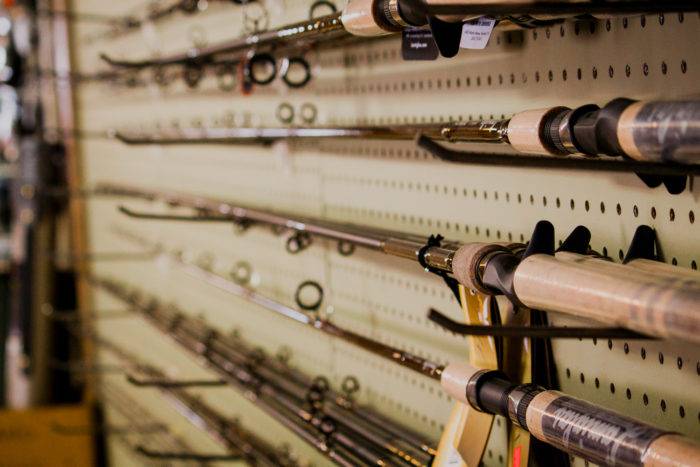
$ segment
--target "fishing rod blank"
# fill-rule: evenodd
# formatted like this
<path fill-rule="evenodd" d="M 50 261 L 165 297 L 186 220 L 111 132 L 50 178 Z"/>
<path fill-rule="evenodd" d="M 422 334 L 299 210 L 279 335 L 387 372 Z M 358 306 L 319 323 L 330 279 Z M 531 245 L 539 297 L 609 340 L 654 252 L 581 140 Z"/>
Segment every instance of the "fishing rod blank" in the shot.
<path fill-rule="evenodd" d="M 260 32 L 218 44 L 199 48 L 161 58 L 131 61 L 114 59 L 106 54 L 101 54 L 101 58 L 111 66 L 126 68 L 139 68 L 174 65 L 201 62 L 205 63 L 215 55 L 226 54 L 244 53 L 253 48 L 258 51 L 264 48 L 294 44 L 294 47 L 306 45 L 313 39 L 320 37 L 326 38 L 348 36 L 344 33 L 339 13 L 334 13 L 326 16 L 281 27 L 270 31 Z"/>
<path fill-rule="evenodd" d="M 204 144 L 269 143 L 279 140 L 351 138 L 412 141 L 421 136 L 434 140 L 452 143 L 492 143 L 508 145 L 521 154 L 535 154 L 559 157 L 574 155 L 623 157 L 644 162 L 671 164 L 700 164 L 700 101 L 637 101 L 619 97 L 601 108 L 592 104 L 573 109 L 562 107 L 529 110 L 517 113 L 508 119 L 470 121 L 462 123 L 387 126 L 270 128 L 190 128 L 147 135 L 120 131 L 109 132 L 119 140 L 130 145 L 147 144 L 171 145 L 176 144 Z"/>
<path fill-rule="evenodd" d="M 243 457 L 257 465 L 266 465 L 271 466 L 280 465 L 281 458 L 276 454 L 276 449 L 236 422 L 232 421 L 221 415 L 212 407 L 176 386 L 158 385 L 158 389 L 173 401 L 176 409 L 196 426 L 202 428 L 216 439 L 236 452 L 234 453 Z M 163 372 L 152 366 L 143 363 L 134 355 L 108 339 L 101 338 L 96 341 L 100 346 L 115 354 L 119 358 L 127 363 L 136 370 L 154 380 L 168 381 Z"/>
<path fill-rule="evenodd" d="M 560 252 L 555 255 L 553 226 L 547 222 L 538 222 L 526 254 L 520 255 L 497 243 L 479 243 L 437 242 L 428 238 L 368 227 L 251 208 L 208 198 L 111 185 L 100 185 L 102 192 L 109 195 L 123 194 L 153 200 L 162 200 L 173 206 L 180 206 L 228 216 L 230 222 L 260 223 L 352 244 L 390 255 L 412 260 L 437 273 L 450 274 L 466 287 L 488 295 L 503 294 L 518 305 L 545 311 L 562 312 L 612 325 L 626 328 L 651 336 L 700 342 L 700 281 L 689 279 L 687 272 L 677 274 L 659 273 L 572 252 Z"/>
<path fill-rule="evenodd" d="M 287 393 L 271 380 L 261 379 L 255 362 L 250 362 L 247 356 L 243 361 L 231 358 L 231 349 L 224 354 L 219 353 L 211 338 L 217 335 L 210 329 L 193 322 L 177 312 L 164 310 L 150 299 L 146 299 L 138 294 L 131 293 L 118 284 L 105 279 L 93 281 L 119 298 L 126 301 L 143 313 L 145 317 L 173 338 L 185 348 L 206 358 L 211 366 L 224 373 L 227 380 L 243 391 L 244 395 L 248 394 L 253 402 L 262 401 L 261 395 L 267 396 L 282 408 L 290 411 L 308 424 L 322 419 L 322 415 L 315 415 L 300 405 L 307 398 L 308 390 L 299 397 Z M 379 438 L 385 443 L 369 450 L 365 448 L 360 450 L 365 462 L 382 462 L 392 466 L 394 462 L 383 457 L 381 451 L 385 450 L 394 455 L 400 455 L 403 460 L 411 458 L 414 465 L 427 465 L 429 459 L 419 460 L 426 455 L 421 448 L 413 448 L 413 455 L 388 443 L 394 443 L 393 438 L 385 433 L 377 433 L 377 426 L 369 437 L 364 432 L 365 424 L 355 424 L 347 417 L 354 416 L 352 412 L 344 411 L 342 416 L 335 419 L 335 425 L 346 426 L 369 443 L 376 443 Z M 333 431 L 326 434 L 340 440 L 357 455 L 359 447 L 353 440 L 338 432 Z M 316 440 L 316 447 L 329 456 L 324 444 Z M 290 420 L 280 420 L 279 410 L 270 412 L 287 426 Z M 307 432 L 305 439 L 309 440 Z"/>
<path fill-rule="evenodd" d="M 700 457 L 700 446 L 688 438 L 650 425 L 562 393 L 530 384 L 513 384 L 499 371 L 479 369 L 464 363 L 447 365 L 443 379 L 443 387 L 450 395 L 480 411 L 505 416 L 517 425 L 527 430 L 538 439 L 598 465 L 618 466 L 673 467 L 695 465 Z"/>

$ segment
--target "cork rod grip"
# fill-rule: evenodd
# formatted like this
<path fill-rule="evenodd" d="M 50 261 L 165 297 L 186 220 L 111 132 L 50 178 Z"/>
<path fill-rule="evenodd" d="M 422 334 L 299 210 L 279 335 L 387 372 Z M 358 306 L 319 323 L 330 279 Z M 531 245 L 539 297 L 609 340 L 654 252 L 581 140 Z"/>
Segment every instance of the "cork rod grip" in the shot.
<path fill-rule="evenodd" d="M 681 276 L 661 275 L 629 266 L 617 264 L 596 258 L 569 253 L 559 253 L 556 257 L 538 254 L 528 257 L 517 267 L 514 277 L 514 289 L 519 300 L 528 307 L 569 314 L 627 328 L 658 337 L 677 338 L 692 342 L 700 343 L 700 285 L 697 280 Z"/>
<path fill-rule="evenodd" d="M 697 466 L 700 461 L 700 445 L 680 435 L 674 434 L 668 434 L 660 437 L 651 443 L 644 455 L 642 461 L 644 467 L 692 467 Z"/>

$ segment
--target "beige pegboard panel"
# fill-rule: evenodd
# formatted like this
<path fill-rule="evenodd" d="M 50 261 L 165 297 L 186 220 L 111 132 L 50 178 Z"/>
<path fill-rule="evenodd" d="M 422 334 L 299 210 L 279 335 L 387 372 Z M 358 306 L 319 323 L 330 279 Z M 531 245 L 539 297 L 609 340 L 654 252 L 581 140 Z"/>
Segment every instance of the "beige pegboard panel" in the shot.
<path fill-rule="evenodd" d="M 617 260 L 626 250 L 636 227 L 645 223 L 655 228 L 668 262 L 695 269 L 700 261 L 700 213 L 697 186 L 677 196 L 646 187 L 634 175 L 461 165 L 439 162 L 411 143 L 346 140 L 271 146 L 201 146 L 133 147 L 102 139 L 81 140 L 85 186 L 108 181 L 208 195 L 263 207 L 422 234 L 440 233 L 450 239 L 466 241 L 527 241 L 537 220 L 553 221 L 560 241 L 579 223 L 592 230 L 592 246 Z M 303 103 L 316 105 L 319 124 L 384 124 L 433 122 L 506 116 L 525 109 L 556 105 L 603 104 L 614 97 L 647 98 L 697 97 L 700 92 L 700 53 L 697 48 L 700 15 L 670 15 L 566 23 L 548 28 L 508 32 L 496 30 L 487 48 L 432 62 L 403 62 L 398 38 L 385 38 L 343 48 L 307 52 L 314 78 L 306 88 L 291 91 L 278 81 L 247 96 L 219 90 L 215 79 L 209 76 L 194 90 L 177 80 L 164 88 L 152 83 L 132 88 L 87 82 L 75 88 L 80 127 L 87 130 L 136 129 L 147 131 L 168 127 L 279 125 L 275 115 L 279 103 L 290 102 L 298 114 Z M 119 204 L 150 212 L 166 211 L 165 205 L 131 200 L 91 199 L 88 204 L 91 251 L 139 251 L 145 248 L 126 240 L 117 230 L 129 231 L 194 259 L 214 258 L 213 269 L 226 277 L 235 263 L 245 260 L 253 267 L 255 288 L 291 306 L 297 285 L 308 278 L 320 282 L 326 293 L 324 309 L 336 324 L 443 363 L 467 357 L 467 340 L 442 331 L 425 319 L 430 306 L 458 320 L 462 313 L 444 284 L 413 264 L 358 249 L 351 257 L 339 255 L 333 242 L 315 241 L 313 247 L 295 256 L 285 253 L 284 239 L 261 227 L 238 233 L 231 225 L 126 220 L 115 212 Z M 357 398 L 437 442 L 453 402 L 434 383 L 341 342 L 334 341 L 191 278 L 163 256 L 145 261 L 95 262 L 94 271 L 143 288 L 226 333 L 234 332 L 273 355 L 283 346 L 291 349 L 292 363 L 310 375 L 325 374 L 336 387 L 347 374 L 357 376 L 362 387 Z M 644 341 L 555 341 L 554 349 L 563 391 L 700 439 L 700 348 L 694 345 Z M 99 53 L 134 59 L 191 48 L 194 31 L 210 44 L 241 34 L 243 7 L 210 1 L 208 11 L 191 16 L 181 15 L 115 38 L 96 38 L 100 25 L 74 24 L 74 56 L 79 72 L 106 70 Z M 173 344 L 138 319 L 100 321 L 99 331 L 138 351 L 143 359 L 175 376 L 211 375 Z M 282 439 L 320 466 L 328 463 L 230 389 L 206 389 L 199 392 L 224 413 L 231 413 L 276 444 Z M 310 2 L 266 2 L 273 27 L 307 17 Z M 146 6 L 142 1 L 114 2 L 75 0 L 73 9 L 118 14 L 133 13 Z M 500 418 L 483 462 L 497 467 L 506 464 L 505 424 Z M 114 309 L 119 303 L 97 293 L 98 305 Z M 487 152 L 509 152 L 504 146 L 468 146 Z M 131 393 L 145 404 L 155 403 L 155 397 Z M 172 420 L 186 439 L 191 429 Z M 552 315 L 556 324 L 573 322 L 568 318 Z"/>

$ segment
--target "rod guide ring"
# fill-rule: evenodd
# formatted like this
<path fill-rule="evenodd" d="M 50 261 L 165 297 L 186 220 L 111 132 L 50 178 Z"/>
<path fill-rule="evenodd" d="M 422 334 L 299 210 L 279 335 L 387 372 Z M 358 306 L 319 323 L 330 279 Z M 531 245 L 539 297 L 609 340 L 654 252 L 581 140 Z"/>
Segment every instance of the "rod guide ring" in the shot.
<path fill-rule="evenodd" d="M 311 280 L 306 280 L 299 285 L 295 293 L 295 302 L 300 309 L 307 311 L 318 311 L 324 299 L 324 291 L 322 287 L 318 282 Z M 312 289 L 315 293 L 316 297 L 311 301 L 307 302 L 302 299 L 302 294 L 305 289 Z"/>

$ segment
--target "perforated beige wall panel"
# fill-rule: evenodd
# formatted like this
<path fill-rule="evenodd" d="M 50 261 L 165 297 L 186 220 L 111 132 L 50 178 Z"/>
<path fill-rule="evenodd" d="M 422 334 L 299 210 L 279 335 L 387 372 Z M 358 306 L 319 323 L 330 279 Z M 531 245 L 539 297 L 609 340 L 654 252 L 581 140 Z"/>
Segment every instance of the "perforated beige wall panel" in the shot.
<path fill-rule="evenodd" d="M 126 146 L 114 141 L 86 138 L 80 144 L 87 188 L 98 182 L 126 183 L 153 189 L 171 189 L 298 213 L 422 234 L 440 233 L 451 240 L 527 241 L 537 220 L 553 221 L 560 241 L 577 225 L 586 225 L 593 233 L 592 247 L 617 259 L 625 253 L 636 227 L 645 223 L 655 228 L 668 262 L 695 269 L 700 259 L 700 213 L 697 186 L 673 197 L 662 188 L 648 189 L 635 175 L 527 169 L 451 164 L 438 161 L 410 143 L 370 142 L 357 139 L 298 145 L 250 146 Z M 462 51 L 457 58 L 425 62 L 402 62 L 399 38 L 382 39 L 337 50 L 308 51 L 314 78 L 304 89 L 291 90 L 278 80 L 246 97 L 235 91 L 221 91 L 212 77 L 190 90 L 179 79 L 168 86 L 114 87 L 106 83 L 85 83 L 75 87 L 81 130 L 152 129 L 175 126 L 280 125 L 275 116 L 279 103 L 290 102 L 298 115 L 304 102 L 317 106 L 319 124 L 432 122 L 507 116 L 520 110 L 557 105 L 603 104 L 615 97 L 646 98 L 697 97 L 700 92 L 700 16 L 676 15 L 631 17 L 513 32 L 495 32 L 485 51 Z M 117 200 L 89 200 L 89 246 L 92 252 L 141 251 L 115 232 L 115 227 L 140 235 L 196 258 L 214 257 L 214 270 L 226 275 L 239 260 L 253 266 L 256 288 L 291 305 L 297 285 L 310 278 L 322 284 L 326 293 L 324 307 L 334 323 L 441 363 L 467 358 L 467 340 L 443 331 L 425 319 L 431 306 L 459 320 L 461 311 L 443 283 L 414 264 L 358 249 L 352 256 L 340 256 L 334 243 L 315 240 L 313 247 L 295 256 L 285 252 L 284 239 L 258 227 L 241 234 L 227 224 L 132 221 L 116 213 Z M 291 364 L 312 375 L 327 375 L 336 387 L 346 375 L 356 376 L 362 385 L 357 399 L 437 442 L 453 403 L 435 383 L 351 346 L 290 322 L 191 278 L 164 260 L 94 262 L 93 271 L 146 289 L 196 315 L 225 334 L 234 331 L 274 355 L 282 346 L 291 350 Z M 555 341 L 554 349 L 563 391 L 700 439 L 700 347 L 676 342 Z M 180 15 L 115 39 L 99 37 L 102 25 L 74 23 L 74 52 L 78 71 L 87 72 L 105 69 L 100 52 L 121 58 L 141 58 L 190 48 L 193 39 L 211 44 L 241 34 L 244 7 L 211 1 L 207 11 L 191 16 Z M 208 374 L 200 365 L 137 317 L 98 321 L 98 331 L 174 377 L 203 377 Z M 329 462 L 230 388 L 195 390 L 204 399 L 276 445 L 288 444 L 303 457 L 320 466 Z M 152 390 L 122 388 L 169 422 L 196 450 L 214 450 L 192 427 L 168 412 Z M 300 0 L 265 2 L 272 27 L 306 18 L 310 4 Z M 127 14 L 146 5 L 131 1 L 74 0 L 75 11 Z M 506 466 L 505 423 L 500 419 L 484 459 L 485 466 Z M 130 208 L 152 212 L 166 207 L 127 199 Z M 97 308 L 114 309 L 118 303 L 96 292 Z M 481 146 L 483 152 L 509 151 L 503 147 Z M 103 384 L 125 384 L 110 376 Z M 571 321 L 555 315 L 556 324 Z"/>

